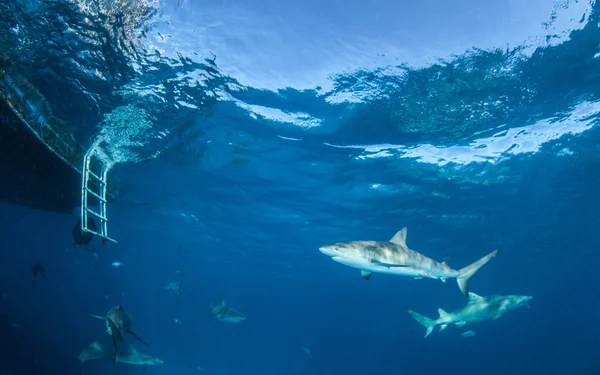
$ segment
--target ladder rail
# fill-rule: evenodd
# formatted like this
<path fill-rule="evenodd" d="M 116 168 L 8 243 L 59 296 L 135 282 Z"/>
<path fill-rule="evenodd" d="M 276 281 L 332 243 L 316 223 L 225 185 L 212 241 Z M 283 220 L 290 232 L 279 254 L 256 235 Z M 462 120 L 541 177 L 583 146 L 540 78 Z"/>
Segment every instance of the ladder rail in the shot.
<path fill-rule="evenodd" d="M 99 142 L 95 142 L 90 148 L 84 156 L 82 172 L 81 195 L 81 231 L 93 234 L 100 237 L 105 241 L 118 242 L 108 236 L 107 198 L 106 200 L 107 188 L 107 177 L 108 173 L 113 163 L 107 162 L 97 155 L 101 152 L 97 148 Z M 88 225 L 89 217 L 89 213 L 100 220 L 100 232 L 90 229 Z M 93 156 L 97 156 L 97 159 L 101 161 L 102 172 L 98 175 L 91 170 L 91 161 Z M 93 210 L 88 207 L 89 203 L 88 198 L 90 194 L 99 201 L 99 212 Z M 98 192 L 93 191 L 89 183 L 93 178 L 98 186 Z"/>

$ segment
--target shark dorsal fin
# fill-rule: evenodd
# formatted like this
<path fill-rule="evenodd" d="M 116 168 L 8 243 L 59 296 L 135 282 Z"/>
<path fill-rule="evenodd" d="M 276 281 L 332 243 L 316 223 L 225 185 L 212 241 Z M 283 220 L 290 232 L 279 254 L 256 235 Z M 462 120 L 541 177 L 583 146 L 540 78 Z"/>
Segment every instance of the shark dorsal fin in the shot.
<path fill-rule="evenodd" d="M 220 304 L 221 306 L 225 306 L 225 302 L 223 296 L 221 296 L 221 298 L 220 302 L 221 300 Z"/>
<path fill-rule="evenodd" d="M 402 246 L 406 246 L 407 228 L 408 227 L 404 227 L 394 235 L 394 237 L 389 241 L 392 243 Z"/>
<path fill-rule="evenodd" d="M 444 318 L 448 316 L 448 313 L 442 309 L 440 308 L 438 308 L 438 312 L 440 316 L 440 318 Z"/>
<path fill-rule="evenodd" d="M 472 292 L 469 292 L 468 295 L 469 301 L 477 301 L 482 299 L 484 298 Z"/>
<path fill-rule="evenodd" d="M 120 298 L 119 309 L 122 309 L 123 295 L 123 293 L 121 293 Z"/>
<path fill-rule="evenodd" d="M 446 261 L 445 259 L 442 263 L 443 265 L 448 266 L 449 266 L 447 259 Z"/>
<path fill-rule="evenodd" d="M 137 353 L 137 350 L 130 344 L 128 349 L 130 353 Z"/>

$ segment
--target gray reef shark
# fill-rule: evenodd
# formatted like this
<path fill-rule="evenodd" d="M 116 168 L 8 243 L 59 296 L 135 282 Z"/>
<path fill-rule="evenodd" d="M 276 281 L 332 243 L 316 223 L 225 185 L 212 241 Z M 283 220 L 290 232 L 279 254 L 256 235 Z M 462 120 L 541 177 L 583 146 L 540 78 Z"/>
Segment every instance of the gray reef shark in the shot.
<path fill-rule="evenodd" d="M 531 296 L 509 295 L 495 295 L 483 297 L 471 292 L 470 291 L 468 303 L 463 307 L 455 311 L 449 313 L 439 308 L 439 318 L 435 320 L 428 318 L 409 309 L 408 313 L 413 316 L 416 320 L 426 328 L 425 338 L 431 333 L 436 326 L 440 326 L 439 332 L 444 330 L 449 324 L 453 324 L 458 327 L 471 323 L 479 322 L 491 319 L 496 320 L 508 311 L 513 310 L 521 306 L 525 306 L 529 307 L 528 303 L 532 298 Z"/>
<path fill-rule="evenodd" d="M 209 310 L 209 315 L 213 318 L 219 321 L 227 323 L 239 323 L 247 318 L 240 312 L 234 309 L 227 306 L 226 305 L 223 298 L 221 296 L 221 303 L 218 305 L 213 307 L 212 304 Z"/>
<path fill-rule="evenodd" d="M 126 332 L 135 337 L 144 344 L 149 346 L 149 344 L 145 341 L 131 329 L 131 327 L 133 320 L 130 314 L 123 309 L 122 304 L 122 296 L 121 299 L 121 304 L 110 309 L 105 317 L 90 314 L 91 317 L 104 320 L 106 321 L 107 331 L 112 337 L 115 353 L 118 353 L 120 346 L 123 341 L 123 334 Z"/>
<path fill-rule="evenodd" d="M 446 261 L 440 263 L 428 257 L 409 248 L 406 244 L 407 228 L 405 227 L 397 232 L 389 242 L 371 241 L 356 241 L 337 243 L 320 247 L 320 251 L 335 261 L 354 268 L 360 269 L 364 279 L 368 281 L 373 273 L 381 273 L 413 277 L 417 279 L 425 278 L 438 279 L 445 283 L 447 278 L 456 278 L 459 287 L 464 295 L 468 296 L 468 280 L 484 265 L 498 253 L 497 249 L 475 262 L 459 270 L 452 269 Z"/>

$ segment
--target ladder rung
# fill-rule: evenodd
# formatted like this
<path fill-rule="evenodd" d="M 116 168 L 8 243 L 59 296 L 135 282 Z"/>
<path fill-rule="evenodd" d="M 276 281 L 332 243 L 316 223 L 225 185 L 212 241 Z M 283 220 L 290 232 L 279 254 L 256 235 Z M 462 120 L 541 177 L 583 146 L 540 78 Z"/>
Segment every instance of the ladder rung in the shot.
<path fill-rule="evenodd" d="M 93 177 L 94 178 L 99 182 L 102 184 L 106 184 L 105 183 L 102 178 L 98 176 L 90 170 L 88 168 L 87 173 L 88 175 Z"/>
<path fill-rule="evenodd" d="M 86 191 L 91 194 L 98 199 L 104 203 L 107 203 L 107 201 L 99 195 L 97 194 L 93 191 L 86 187 Z"/>
<path fill-rule="evenodd" d="M 84 227 L 83 231 L 94 234 L 95 235 L 104 239 L 111 241 L 115 243 L 117 243 L 117 241 L 109 237 L 92 230 L 85 228 Z"/>
<path fill-rule="evenodd" d="M 102 216 L 94 211 L 86 207 L 85 209 L 87 212 L 92 214 L 98 218 L 103 221 L 107 221 L 107 219 L 103 216 Z"/>

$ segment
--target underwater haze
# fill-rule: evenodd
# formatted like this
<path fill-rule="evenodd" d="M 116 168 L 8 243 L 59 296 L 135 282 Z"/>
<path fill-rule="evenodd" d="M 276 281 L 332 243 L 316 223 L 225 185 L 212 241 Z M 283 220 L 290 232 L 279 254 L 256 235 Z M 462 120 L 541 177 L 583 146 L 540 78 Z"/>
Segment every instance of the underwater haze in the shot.
<path fill-rule="evenodd" d="M 86 149 L 99 140 L 113 166 L 108 173 L 118 180 L 118 198 L 107 206 L 109 243 L 96 238 L 86 245 L 76 244 L 71 231 L 81 214 L 78 204 L 66 213 L 0 201 L 0 375 L 35 374 L 258 374 L 400 374 L 404 375 L 445 374 L 600 374 L 600 289 L 598 281 L 600 254 L 600 2 L 589 0 L 330 1 L 122 0 L 0 0 L 0 92 L 8 82 L 27 82 L 43 97 L 53 117 L 66 123 L 75 140 Z M 452 276 L 439 276 L 418 257 L 391 240 L 405 226 L 407 247 L 457 271 L 499 248 L 498 253 L 469 279 L 468 291 L 480 296 L 532 296 L 513 310 L 509 303 L 481 306 L 488 320 L 434 329 L 430 336 L 408 309 L 433 320 L 471 304 Z M 90 316 L 104 316 L 120 302 L 132 319 L 131 328 L 147 345 L 124 331 L 120 364 L 104 358 L 80 362 L 79 355 L 91 342 L 100 341 L 111 357 L 114 346 L 105 321 Z M 324 254 L 322 246 L 352 241 L 383 241 L 351 256 L 366 255 L 366 261 Z M 17 91 L 40 123 L 47 124 L 49 112 L 36 109 L 41 102 Z M 131 347 L 163 363 L 133 365 Z M 397 272 L 418 269 L 417 277 L 375 272 L 366 277 L 362 266 Z M 411 255 L 384 261 L 374 251 Z M 8 113 L 0 112 L 0 127 L 9 125 Z M 48 201 L 58 194 L 49 186 Z"/>

